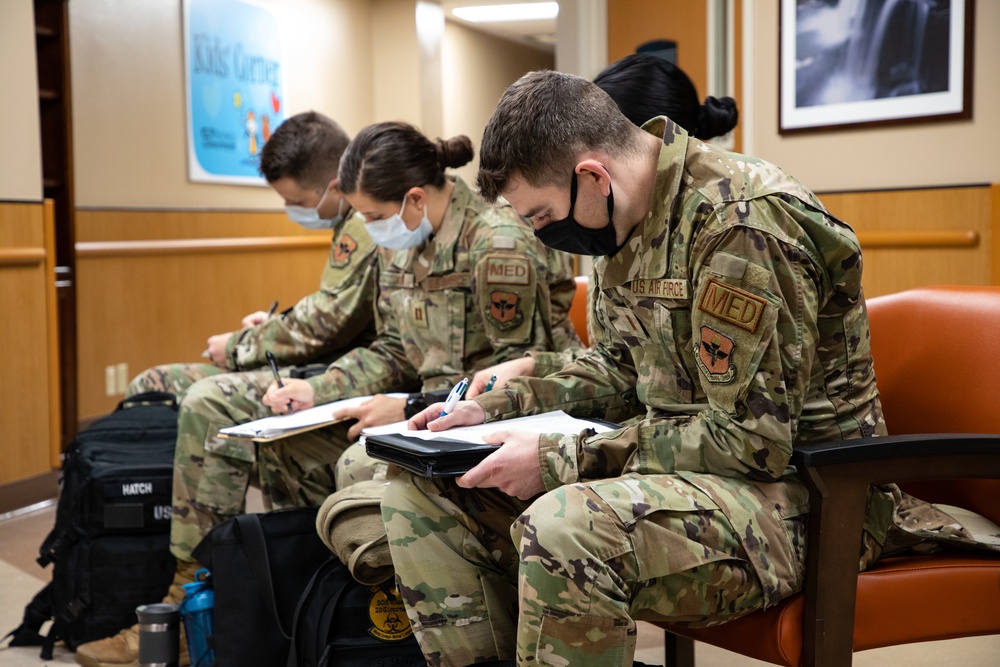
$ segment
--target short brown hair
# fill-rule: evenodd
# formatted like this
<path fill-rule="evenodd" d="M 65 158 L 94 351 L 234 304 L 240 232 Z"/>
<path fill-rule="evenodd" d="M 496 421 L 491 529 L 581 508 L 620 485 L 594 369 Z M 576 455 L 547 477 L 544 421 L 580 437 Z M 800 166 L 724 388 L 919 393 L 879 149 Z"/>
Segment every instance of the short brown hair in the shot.
<path fill-rule="evenodd" d="M 477 184 L 481 195 L 487 202 L 493 202 L 506 191 L 511 177 L 518 176 L 531 186 L 568 185 L 579 154 L 589 150 L 600 150 L 612 155 L 622 155 L 638 148 L 637 135 L 642 132 L 626 118 L 612 99 L 593 83 L 577 76 L 541 69 L 524 75 L 505 91 L 485 129 L 481 145 Z"/>
<path fill-rule="evenodd" d="M 341 157 L 349 141 L 349 137 L 335 121 L 315 111 L 310 111 L 293 115 L 279 125 L 262 149 L 259 171 L 270 184 L 288 176 L 301 186 L 324 191 L 330 181 L 336 178 Z"/>

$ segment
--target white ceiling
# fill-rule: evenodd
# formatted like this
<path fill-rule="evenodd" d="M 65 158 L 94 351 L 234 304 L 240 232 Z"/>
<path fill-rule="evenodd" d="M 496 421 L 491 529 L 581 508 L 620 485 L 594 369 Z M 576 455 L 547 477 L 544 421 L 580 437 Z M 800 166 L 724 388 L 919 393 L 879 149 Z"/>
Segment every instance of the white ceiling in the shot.
<path fill-rule="evenodd" d="M 545 0 L 441 0 L 441 5 L 447 19 L 463 25 L 468 28 L 527 45 L 553 54 L 555 42 L 556 19 L 542 20 L 495 22 L 491 23 L 471 23 L 455 16 L 450 12 L 455 7 L 512 4 L 539 2 Z"/>

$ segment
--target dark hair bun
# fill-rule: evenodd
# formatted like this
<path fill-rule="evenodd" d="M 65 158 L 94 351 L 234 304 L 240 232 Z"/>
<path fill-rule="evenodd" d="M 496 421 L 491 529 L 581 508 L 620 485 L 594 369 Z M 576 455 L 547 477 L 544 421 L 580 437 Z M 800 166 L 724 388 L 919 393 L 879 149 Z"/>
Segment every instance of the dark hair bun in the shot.
<path fill-rule="evenodd" d="M 473 145 L 471 139 L 465 135 L 458 135 L 458 136 L 445 140 L 438 138 L 435 142 L 435 148 L 438 160 L 442 167 L 447 168 L 455 168 L 463 166 L 469 163 L 472 159 L 474 155 Z"/>
<path fill-rule="evenodd" d="M 712 96 L 708 96 L 698 112 L 697 130 L 694 134 L 696 138 L 705 140 L 723 135 L 735 128 L 738 121 L 738 111 L 736 101 L 730 97 L 716 98 Z"/>

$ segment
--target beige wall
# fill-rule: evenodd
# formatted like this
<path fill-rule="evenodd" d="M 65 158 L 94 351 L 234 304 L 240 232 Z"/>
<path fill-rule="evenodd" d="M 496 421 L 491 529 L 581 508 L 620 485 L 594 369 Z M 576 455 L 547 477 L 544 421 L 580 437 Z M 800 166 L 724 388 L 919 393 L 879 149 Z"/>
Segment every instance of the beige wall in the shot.
<path fill-rule="evenodd" d="M 0 129 L 0 200 L 41 201 L 42 185 L 36 66 L 33 10 L 31 0 L 4 0 L 0 15 L 0 82 L 2 86 L 4 103 L 3 120 Z"/>
<path fill-rule="evenodd" d="M 1000 163 L 996 158 L 1000 145 L 1000 79 L 995 69 L 1000 60 L 1000 1 L 982 0 L 976 3 L 973 99 L 973 118 L 969 121 L 953 121 L 786 136 L 778 135 L 778 2 L 771 0 L 754 0 L 747 14 L 752 17 L 752 62 L 745 68 L 752 78 L 747 89 L 752 95 L 752 140 L 749 152 L 780 165 L 815 190 L 852 190 L 1000 182 Z"/>
<path fill-rule="evenodd" d="M 444 127 L 443 134 L 445 138 L 463 134 L 471 137 L 477 154 L 471 163 L 456 171 L 470 184 L 474 183 L 478 162 L 478 152 L 484 127 L 501 95 L 507 87 L 525 73 L 534 69 L 552 68 L 554 61 L 552 54 L 484 34 L 467 28 L 456 22 L 446 21 L 442 50 L 443 72 Z"/>
<path fill-rule="evenodd" d="M 181 0 L 88 0 L 69 3 L 70 13 L 76 201 L 79 207 L 278 208 L 279 202 L 269 188 L 195 183 L 187 181 L 186 133 Z M 351 133 L 371 121 L 373 92 L 369 8 L 366 0 L 287 0 L 267 3 L 279 18 L 285 52 L 285 82 L 288 115 L 313 108 L 338 120 Z"/>

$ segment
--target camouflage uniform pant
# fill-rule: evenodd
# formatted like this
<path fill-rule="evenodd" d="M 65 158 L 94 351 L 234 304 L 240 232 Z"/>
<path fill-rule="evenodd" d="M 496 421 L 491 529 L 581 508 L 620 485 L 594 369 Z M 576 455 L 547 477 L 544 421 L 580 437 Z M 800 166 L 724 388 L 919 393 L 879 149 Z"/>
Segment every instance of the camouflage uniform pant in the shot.
<path fill-rule="evenodd" d="M 463 490 L 451 480 L 426 479 L 403 472 L 390 483 L 381 505 L 399 588 L 423 653 L 431 666 L 458 666 L 489 659 L 513 659 L 524 665 L 632 665 L 638 619 L 705 625 L 724 622 L 765 606 L 799 588 L 802 584 L 807 503 L 805 490 L 795 481 L 777 482 L 769 493 L 785 499 L 779 514 L 760 510 L 748 524 L 733 525 L 715 495 L 676 475 L 633 476 L 561 487 L 527 503 L 491 489 Z M 762 584 L 761 565 L 781 572 L 785 579 L 776 590 L 772 571 Z"/>
<path fill-rule="evenodd" d="M 272 415 L 260 400 L 273 379 L 269 370 L 216 375 L 199 380 L 186 391 L 180 404 L 177 447 L 175 452 L 171 530 L 171 551 L 179 560 L 192 561 L 191 552 L 212 527 L 245 511 L 245 498 L 252 476 L 256 474 L 267 509 L 319 505 L 335 490 L 334 465 L 347 445 L 346 426 L 336 425 L 265 443 L 221 437 L 218 432 L 221 428 Z"/>
<path fill-rule="evenodd" d="M 125 392 L 125 397 L 130 397 L 140 393 L 155 391 L 171 393 L 176 395 L 180 399 L 186 390 L 197 381 L 206 377 L 222 374 L 226 372 L 214 365 L 203 363 L 192 364 L 186 363 L 173 363 L 154 366 L 144 371 L 131 380 Z"/>
<path fill-rule="evenodd" d="M 386 462 L 376 459 L 368 455 L 363 442 L 355 442 L 346 449 L 336 464 L 336 476 L 337 488 L 342 488 L 361 481 L 386 478 L 388 466 Z"/>

